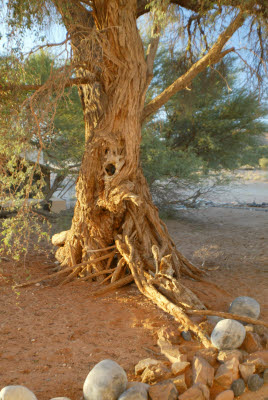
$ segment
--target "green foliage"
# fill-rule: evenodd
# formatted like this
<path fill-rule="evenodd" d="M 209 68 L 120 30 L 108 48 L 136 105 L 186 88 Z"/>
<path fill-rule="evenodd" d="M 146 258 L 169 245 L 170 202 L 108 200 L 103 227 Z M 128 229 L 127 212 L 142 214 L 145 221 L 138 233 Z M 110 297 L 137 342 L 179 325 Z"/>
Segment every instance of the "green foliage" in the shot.
<path fill-rule="evenodd" d="M 2 239 L 1 251 L 6 251 L 16 258 L 28 250 L 30 232 L 35 233 L 39 239 L 44 238 L 45 233 L 40 226 L 40 221 L 36 213 L 48 189 L 46 185 L 46 170 L 37 162 L 30 161 L 31 155 L 38 159 L 41 155 L 41 150 L 48 163 L 47 167 L 63 177 L 70 173 L 70 163 L 81 163 L 84 144 L 84 128 L 82 108 L 76 88 L 65 90 L 62 97 L 55 99 L 50 96 L 51 102 L 55 101 L 57 108 L 45 108 L 44 103 L 34 100 L 32 104 L 30 98 L 31 94 L 13 90 L 4 93 L 0 103 L 1 108 L 0 121 L 1 126 L 0 143 L 0 200 L 0 214 L 9 215 L 3 222 L 1 235 Z M 42 84 L 48 80 L 51 74 L 61 66 L 50 55 L 41 51 L 22 63 L 15 58 L 2 57 L 0 61 L 0 69 L 2 73 L 2 83 L 6 82 L 18 85 L 22 82 L 26 84 Z M 34 119 L 35 115 L 38 119 L 38 126 Z M 9 67 L 15 65 L 14 70 Z M 58 93 L 51 95 L 57 97 Z"/>
<path fill-rule="evenodd" d="M 260 157 L 255 148 L 260 148 L 260 140 L 267 127 L 262 119 L 267 113 L 266 107 L 258 101 L 257 95 L 237 87 L 237 72 L 234 67 L 234 62 L 231 58 L 222 62 L 213 69 L 209 68 L 203 72 L 192 82 L 191 87 L 174 95 L 158 115 L 159 121 L 157 135 L 161 134 L 162 142 L 166 147 L 177 153 L 179 159 L 181 153 L 191 154 L 200 160 L 205 170 L 234 169 L 249 163 L 256 166 Z M 156 94 L 173 82 L 175 78 L 184 73 L 189 66 L 184 57 L 177 53 L 170 56 L 162 53 L 158 61 L 154 83 L 154 93 L 157 87 Z"/>

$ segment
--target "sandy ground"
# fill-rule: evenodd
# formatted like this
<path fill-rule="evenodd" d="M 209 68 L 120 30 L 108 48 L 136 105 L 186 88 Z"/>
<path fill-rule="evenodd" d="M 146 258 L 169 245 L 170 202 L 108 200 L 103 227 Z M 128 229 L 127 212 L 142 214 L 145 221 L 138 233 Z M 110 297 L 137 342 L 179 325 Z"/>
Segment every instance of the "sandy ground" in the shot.
<path fill-rule="evenodd" d="M 141 359 L 149 357 L 163 359 L 156 344 L 157 338 L 156 333 L 159 328 L 166 325 L 177 327 L 171 317 L 165 314 L 140 294 L 134 284 L 112 293 L 97 298 L 92 295 L 93 284 L 82 282 L 74 282 L 62 287 L 46 283 L 17 290 L 12 289 L 12 283 L 44 276 L 55 266 L 53 257 L 46 250 L 38 254 L 30 254 L 25 264 L 2 260 L 0 267 L 0 387 L 11 384 L 22 384 L 32 389 L 40 400 L 44 400 L 59 396 L 66 396 L 74 400 L 81 399 L 83 382 L 91 368 L 102 359 L 110 358 L 118 362 L 126 371 L 130 380 L 134 380 L 134 366 Z M 185 281 L 200 297 L 209 309 L 226 311 L 231 300 L 240 295 L 252 296 L 260 302 L 262 319 L 268 319 L 267 299 L 268 295 L 267 275 L 268 257 L 267 241 L 268 237 L 268 213 L 264 210 L 245 210 L 226 208 L 209 208 L 190 211 L 185 210 L 181 211 L 179 220 L 166 221 L 171 234 L 180 250 L 198 265 L 202 265 L 208 272 L 208 283 L 202 284 L 190 280 Z M 245 400 L 263 400 L 268 397 L 268 384 L 257 393 L 246 393 L 239 398 Z M 185 342 L 183 346 L 191 359 L 192 349 L 198 348 L 199 344 L 190 345 Z M 211 396 L 212 400 L 216 397 L 214 391 Z"/>

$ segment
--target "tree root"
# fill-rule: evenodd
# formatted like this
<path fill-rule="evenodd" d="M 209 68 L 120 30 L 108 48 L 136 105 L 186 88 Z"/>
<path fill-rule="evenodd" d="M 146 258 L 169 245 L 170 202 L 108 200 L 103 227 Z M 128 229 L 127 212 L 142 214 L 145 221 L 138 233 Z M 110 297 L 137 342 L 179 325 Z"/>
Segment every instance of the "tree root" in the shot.
<path fill-rule="evenodd" d="M 29 281 L 19 284 L 14 285 L 15 288 L 17 288 L 29 286 L 34 284 L 39 283 L 43 281 L 52 279 L 73 270 L 73 268 L 71 267 L 66 267 L 66 268 L 55 273 L 47 275 L 37 279 Z"/>
<path fill-rule="evenodd" d="M 217 316 L 228 319 L 232 319 L 237 320 L 248 323 L 249 324 L 256 325 L 260 325 L 264 326 L 268 328 L 268 323 L 264 321 L 259 320 L 248 317 L 238 315 L 225 312 L 222 312 L 210 310 L 186 310 L 185 312 L 190 315 L 200 315 Z"/>
<path fill-rule="evenodd" d="M 133 282 L 134 278 L 132 275 L 128 275 L 124 277 L 115 282 L 108 285 L 102 289 L 100 289 L 94 292 L 94 296 L 101 295 L 106 293 L 110 291 L 124 286 L 132 282 Z"/>
<path fill-rule="evenodd" d="M 144 273 L 143 264 L 138 251 L 129 240 L 129 239 L 126 235 L 125 241 L 129 250 L 125 252 L 125 247 L 124 243 L 120 243 L 119 239 L 116 241 L 117 247 L 121 254 L 124 258 L 128 265 L 134 278 L 136 284 L 141 293 L 143 294 L 155 303 L 159 307 L 163 310 L 167 312 L 171 315 L 183 326 L 185 330 L 191 330 L 200 340 L 206 348 L 212 347 L 209 340 L 203 333 L 199 326 L 193 323 L 186 314 L 182 308 L 172 302 L 158 290 L 152 284 L 149 279 L 150 275 L 148 274 L 147 280 Z M 183 298 L 181 302 L 184 302 Z"/>

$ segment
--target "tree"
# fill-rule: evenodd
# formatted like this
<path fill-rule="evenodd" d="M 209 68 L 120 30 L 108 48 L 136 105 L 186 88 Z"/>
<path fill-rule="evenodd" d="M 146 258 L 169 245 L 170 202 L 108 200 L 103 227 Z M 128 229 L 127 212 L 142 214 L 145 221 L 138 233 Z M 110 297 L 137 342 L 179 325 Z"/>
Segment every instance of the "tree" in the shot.
<path fill-rule="evenodd" d="M 214 66 L 201 72 L 191 83 L 189 90 L 181 91 L 175 94 L 161 109 L 152 120 L 143 127 L 143 134 L 141 158 L 144 173 L 150 186 L 151 191 L 161 209 L 169 209 L 176 204 L 194 205 L 198 198 L 208 191 L 219 187 L 227 183 L 228 175 L 226 173 L 245 165 L 257 166 L 260 158 L 266 155 L 265 149 L 262 145 L 262 138 L 267 129 L 265 118 L 267 114 L 267 108 L 264 101 L 259 100 L 256 92 L 240 87 L 241 81 L 237 61 L 232 57 L 226 57 Z M 190 61 L 185 58 L 185 54 L 177 51 L 167 52 L 163 48 L 155 61 L 155 73 L 147 95 L 150 96 L 150 89 L 155 92 L 160 93 L 179 76 L 185 73 L 189 67 Z"/>
<path fill-rule="evenodd" d="M 225 46 L 238 29 L 248 24 L 252 34 L 257 33 L 262 60 L 266 51 L 263 37 L 266 28 L 264 22 L 267 15 L 267 8 L 262 0 L 245 2 L 241 5 L 236 0 L 208 1 L 153 1 L 149 3 L 145 0 L 82 0 L 51 0 L 67 31 L 67 39 L 71 41 L 72 55 L 72 66 L 77 74 L 73 79 L 71 67 L 68 75 L 54 77 L 45 91 L 50 93 L 56 86 L 60 96 L 65 86 L 76 82 L 82 103 L 85 126 L 85 150 L 76 188 L 77 200 L 71 228 L 68 232 L 64 246 L 60 247 L 56 255 L 62 266 L 74 266 L 69 279 L 79 274 L 87 274 L 87 279 L 105 274 L 107 269 L 111 272 L 110 278 L 113 286 L 124 284 L 134 279 L 140 291 L 150 298 L 187 328 L 196 333 L 207 347 L 211 344 L 196 325 L 191 322 L 184 311 L 188 308 L 204 308 L 196 296 L 180 283 L 181 273 L 198 279 L 201 272 L 182 256 L 175 246 L 152 201 L 148 186 L 143 175 L 139 160 L 142 123 L 170 99 L 173 94 L 188 87 L 196 75 L 208 67 L 218 62 L 236 48 Z M 153 65 L 161 30 L 170 4 L 179 9 L 187 21 L 186 28 L 182 21 L 179 27 L 188 29 L 189 44 L 186 50 L 192 55 L 192 39 L 199 37 L 206 46 L 204 51 L 200 48 L 200 57 L 187 71 L 148 104 L 144 104 L 146 92 L 153 76 Z M 41 21 L 40 9 L 48 11 L 47 3 L 28 0 L 14 0 L 7 2 L 13 13 L 10 22 L 31 25 L 33 19 Z M 136 23 L 137 18 L 151 11 L 154 21 L 152 38 L 145 54 L 140 35 Z M 212 20 L 213 35 L 209 35 L 205 24 Z M 215 28 L 214 23 L 225 17 L 220 28 Z M 174 278 L 166 274 L 156 274 L 160 271 L 173 274 Z M 191 28 L 190 20 L 194 21 L 195 33 Z M 257 66 L 259 77 L 263 63 Z M 37 96 L 33 94 L 32 109 Z M 255 41 L 255 54 L 258 49 Z M 103 252 L 103 256 L 98 256 L 99 252 Z"/>

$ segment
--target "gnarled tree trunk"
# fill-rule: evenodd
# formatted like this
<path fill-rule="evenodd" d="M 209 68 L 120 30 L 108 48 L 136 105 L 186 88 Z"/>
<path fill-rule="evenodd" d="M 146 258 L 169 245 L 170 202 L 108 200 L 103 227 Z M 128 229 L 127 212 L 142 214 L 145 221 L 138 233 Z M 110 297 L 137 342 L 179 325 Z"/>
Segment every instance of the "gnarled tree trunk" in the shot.
<path fill-rule="evenodd" d="M 168 233 L 165 224 L 160 220 L 157 209 L 154 205 L 145 179 L 140 164 L 141 120 L 146 92 L 151 76 L 141 40 L 136 25 L 136 0 L 110 0 L 108 1 L 95 1 L 94 19 L 89 15 L 75 13 L 71 9 L 69 18 L 64 20 L 72 39 L 73 51 L 78 77 L 87 77 L 90 83 L 80 86 L 79 91 L 84 111 L 85 129 L 85 151 L 76 188 L 77 202 L 71 227 L 64 246 L 59 248 L 56 255 L 62 265 L 76 266 L 70 277 L 79 274 L 82 279 L 103 279 L 103 275 L 110 271 L 107 279 L 115 287 L 135 279 L 140 290 L 167 311 L 173 313 L 168 304 L 181 304 L 173 315 L 179 320 L 184 319 L 184 326 L 191 328 L 191 322 L 182 311 L 188 307 L 205 308 L 198 299 L 178 282 L 182 272 L 196 278 L 200 271 L 189 263 L 177 250 Z M 74 18 L 79 21 L 80 28 L 71 29 Z M 199 332 L 201 339 L 208 345 L 205 337 Z"/>

